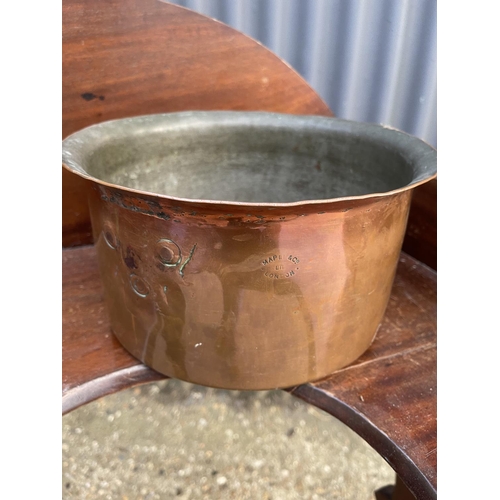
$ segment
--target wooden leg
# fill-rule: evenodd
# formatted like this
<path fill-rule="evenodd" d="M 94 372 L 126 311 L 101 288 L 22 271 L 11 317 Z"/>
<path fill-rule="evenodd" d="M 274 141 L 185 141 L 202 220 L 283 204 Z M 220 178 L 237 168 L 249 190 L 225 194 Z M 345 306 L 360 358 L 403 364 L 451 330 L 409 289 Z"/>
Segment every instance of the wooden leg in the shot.
<path fill-rule="evenodd" d="M 396 475 L 396 484 L 386 486 L 376 491 L 375 492 L 375 500 L 416 500 L 414 496 L 408 489 L 401 479 Z"/>

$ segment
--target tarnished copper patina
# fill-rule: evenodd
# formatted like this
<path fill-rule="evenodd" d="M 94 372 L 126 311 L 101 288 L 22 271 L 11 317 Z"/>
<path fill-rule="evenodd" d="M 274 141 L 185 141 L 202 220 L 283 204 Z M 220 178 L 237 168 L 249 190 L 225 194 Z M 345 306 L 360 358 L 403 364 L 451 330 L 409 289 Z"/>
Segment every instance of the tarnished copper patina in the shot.
<path fill-rule="evenodd" d="M 91 181 L 93 189 L 89 202 L 100 269 L 113 331 L 125 348 L 147 365 L 164 374 L 199 384 L 229 389 L 266 389 L 291 386 L 321 378 L 355 360 L 369 347 L 380 324 L 388 302 L 407 221 L 412 189 L 436 176 L 436 152 L 432 147 L 405 133 L 382 126 L 314 116 L 299 116 L 254 112 L 186 112 L 129 118 L 102 123 L 74 133 L 63 142 L 63 164 L 71 171 Z"/>

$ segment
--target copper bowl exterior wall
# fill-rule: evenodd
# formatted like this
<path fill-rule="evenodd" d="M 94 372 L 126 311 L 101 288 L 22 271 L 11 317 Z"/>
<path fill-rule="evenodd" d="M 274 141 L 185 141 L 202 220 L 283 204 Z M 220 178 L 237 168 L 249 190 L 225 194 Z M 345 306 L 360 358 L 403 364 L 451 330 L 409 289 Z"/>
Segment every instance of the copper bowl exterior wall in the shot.
<path fill-rule="evenodd" d="M 418 146 L 429 150 L 426 161 L 431 167 L 408 186 L 385 193 L 292 203 L 250 203 L 184 199 L 140 191 L 90 177 L 80 164 L 78 147 L 87 146 L 77 133 L 65 141 L 64 166 L 93 182 L 89 201 L 95 242 L 113 332 L 127 350 L 147 365 L 163 374 L 198 384 L 230 389 L 267 389 L 292 386 L 321 378 L 354 361 L 369 347 L 382 320 L 389 298 L 404 235 L 413 187 L 435 177 L 435 152 L 428 146 Z M 335 118 L 305 117 L 312 120 L 330 124 Z M 267 120 L 279 115 L 239 113 L 253 117 L 263 115 Z M 217 117 L 217 113 L 204 112 L 199 115 Z M 219 116 L 232 116 L 227 111 Z"/>

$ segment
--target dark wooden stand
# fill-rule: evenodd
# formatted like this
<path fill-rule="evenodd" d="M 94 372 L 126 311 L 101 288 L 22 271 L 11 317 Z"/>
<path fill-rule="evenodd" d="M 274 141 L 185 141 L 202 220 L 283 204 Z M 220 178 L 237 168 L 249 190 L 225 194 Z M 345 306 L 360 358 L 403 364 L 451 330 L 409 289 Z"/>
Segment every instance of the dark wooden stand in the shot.
<path fill-rule="evenodd" d="M 63 0 L 63 136 L 90 124 L 118 117 L 191 109 L 233 109 L 264 110 L 303 114 L 333 114 L 300 76 L 261 45 L 227 26 L 184 9 L 155 0 L 113 0 L 107 3 L 96 0 Z M 436 498 L 436 273 L 422 262 L 435 265 L 435 184 L 417 191 L 410 219 L 408 233 L 388 309 L 382 326 L 371 348 L 353 364 L 320 381 L 287 389 L 291 393 L 338 418 L 361 436 L 389 462 L 400 478 L 395 488 L 379 490 L 377 498 L 401 499 L 415 497 L 422 500 Z M 132 386 L 166 378 L 142 364 L 126 352 L 112 335 L 104 304 L 87 208 L 85 182 L 63 171 L 63 242 L 67 248 L 63 250 L 63 413 L 103 396 Z M 417 238 L 423 227 L 425 236 Z"/>

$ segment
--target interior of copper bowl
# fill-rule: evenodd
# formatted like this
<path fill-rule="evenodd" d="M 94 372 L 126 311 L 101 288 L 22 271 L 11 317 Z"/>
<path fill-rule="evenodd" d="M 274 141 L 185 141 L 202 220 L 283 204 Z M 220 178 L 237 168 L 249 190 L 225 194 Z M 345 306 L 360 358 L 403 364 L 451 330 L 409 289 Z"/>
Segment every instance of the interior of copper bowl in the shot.
<path fill-rule="evenodd" d="M 409 185 L 415 178 L 414 167 L 397 147 L 393 147 L 367 134 L 317 127 L 308 127 L 296 122 L 255 121 L 255 116 L 250 123 L 201 120 L 182 120 L 142 125 L 138 118 L 134 128 L 132 119 L 124 121 L 120 130 L 120 120 L 114 122 L 115 130 L 103 128 L 96 144 L 86 144 L 84 139 L 78 155 L 81 168 L 89 175 L 106 182 L 138 190 L 180 198 L 257 203 L 285 203 L 363 195 L 388 192 Z"/>

